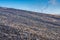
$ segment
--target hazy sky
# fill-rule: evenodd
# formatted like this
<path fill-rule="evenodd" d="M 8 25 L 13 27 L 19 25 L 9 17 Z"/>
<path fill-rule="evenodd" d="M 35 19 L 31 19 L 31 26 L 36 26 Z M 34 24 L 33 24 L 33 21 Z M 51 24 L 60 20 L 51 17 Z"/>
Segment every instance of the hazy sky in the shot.
<path fill-rule="evenodd" d="M 56 14 L 60 14 L 60 0 L 0 0 L 0 6 L 5 7 L 15 8 L 20 9 L 33 11 L 46 13 L 50 13 L 53 14 L 51 13 Z"/>

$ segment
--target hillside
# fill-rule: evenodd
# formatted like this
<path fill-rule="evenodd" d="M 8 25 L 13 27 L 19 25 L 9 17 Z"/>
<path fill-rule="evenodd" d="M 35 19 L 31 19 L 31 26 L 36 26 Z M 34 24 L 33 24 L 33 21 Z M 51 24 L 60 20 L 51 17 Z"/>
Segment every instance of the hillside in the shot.
<path fill-rule="evenodd" d="M 6 8 L 0 7 L 0 40 L 60 40 L 60 16 L 56 15 L 47 14 L 34 12 L 22 10 L 10 8 Z"/>

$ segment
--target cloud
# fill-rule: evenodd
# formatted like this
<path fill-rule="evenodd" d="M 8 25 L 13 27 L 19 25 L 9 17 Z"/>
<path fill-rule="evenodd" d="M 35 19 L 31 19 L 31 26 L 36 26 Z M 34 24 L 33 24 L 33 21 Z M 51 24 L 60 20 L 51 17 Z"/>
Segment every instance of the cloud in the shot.
<path fill-rule="evenodd" d="M 56 5 L 58 3 L 56 1 L 58 0 L 49 0 L 49 3 L 53 5 Z"/>

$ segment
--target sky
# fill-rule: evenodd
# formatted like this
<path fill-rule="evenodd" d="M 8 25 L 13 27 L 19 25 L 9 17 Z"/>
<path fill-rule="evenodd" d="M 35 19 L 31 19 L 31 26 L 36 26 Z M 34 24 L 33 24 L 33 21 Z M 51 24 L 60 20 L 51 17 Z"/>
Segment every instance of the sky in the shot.
<path fill-rule="evenodd" d="M 25 10 L 38 12 L 42 13 L 55 14 L 60 14 L 60 0 L 0 0 L 0 5 L 1 7 L 5 7 L 12 8 Z"/>

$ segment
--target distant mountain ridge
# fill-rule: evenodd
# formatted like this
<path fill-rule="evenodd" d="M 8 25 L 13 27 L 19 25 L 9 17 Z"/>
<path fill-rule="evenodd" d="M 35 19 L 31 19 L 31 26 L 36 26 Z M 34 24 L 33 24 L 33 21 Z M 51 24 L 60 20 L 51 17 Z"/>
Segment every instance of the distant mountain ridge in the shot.
<path fill-rule="evenodd" d="M 59 15 L 55 15 L 40 13 L 34 12 L 22 10 L 17 9 L 9 8 L 0 7 L 0 40 L 60 40 L 60 16 Z"/>

